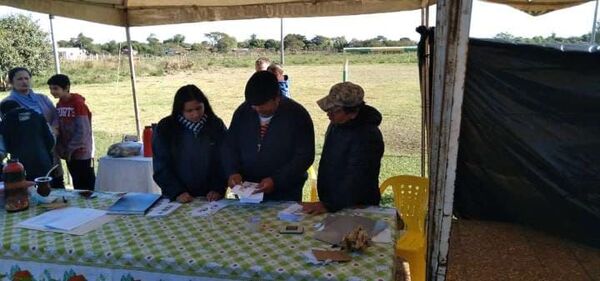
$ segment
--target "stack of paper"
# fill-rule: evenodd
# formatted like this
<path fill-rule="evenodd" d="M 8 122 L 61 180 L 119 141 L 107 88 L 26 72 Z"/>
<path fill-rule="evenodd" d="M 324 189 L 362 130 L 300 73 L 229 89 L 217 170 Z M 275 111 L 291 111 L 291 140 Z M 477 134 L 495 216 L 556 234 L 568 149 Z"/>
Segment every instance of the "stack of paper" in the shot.
<path fill-rule="evenodd" d="M 82 235 L 101 226 L 103 224 L 111 220 L 110 216 L 106 216 L 106 211 L 86 208 L 68 207 L 49 211 L 21 222 L 17 225 L 24 228 L 37 230 L 58 232 L 78 235 Z"/>
<path fill-rule="evenodd" d="M 239 197 L 241 203 L 259 203 L 263 201 L 264 193 L 261 192 L 254 194 L 254 192 L 258 187 L 258 183 L 249 182 L 245 182 L 241 185 L 237 185 L 232 188 L 233 193 Z"/>
<path fill-rule="evenodd" d="M 304 215 L 302 212 L 302 205 L 295 203 L 293 203 L 285 209 L 279 212 L 278 213 L 278 218 L 281 220 L 291 222 L 297 222 L 301 221 L 304 217 Z"/>
<path fill-rule="evenodd" d="M 169 199 L 161 199 L 146 215 L 146 216 L 151 217 L 161 217 L 166 216 L 170 214 L 179 208 L 182 204 L 175 201 L 171 202 L 170 201 Z"/>
<path fill-rule="evenodd" d="M 224 208 L 230 205 L 232 201 L 224 200 L 218 200 L 220 201 L 215 201 L 205 204 L 202 206 L 193 210 L 192 209 L 191 216 L 196 217 L 206 217 L 212 215 L 216 213 L 223 208 Z"/>

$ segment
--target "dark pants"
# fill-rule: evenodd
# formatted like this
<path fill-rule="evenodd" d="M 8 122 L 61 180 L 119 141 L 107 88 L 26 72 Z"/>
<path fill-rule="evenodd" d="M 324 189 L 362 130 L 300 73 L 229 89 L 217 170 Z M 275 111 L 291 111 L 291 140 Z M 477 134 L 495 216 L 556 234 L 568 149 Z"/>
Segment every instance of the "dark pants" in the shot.
<path fill-rule="evenodd" d="M 64 172 L 62 167 L 60 158 L 55 154 L 57 153 L 53 153 L 53 165 L 58 165 L 58 166 L 55 170 L 54 168 L 53 172 L 49 175 L 52 176 L 51 187 L 54 189 L 65 189 L 63 174 L 64 176 Z"/>
<path fill-rule="evenodd" d="M 86 190 L 94 190 L 95 178 L 94 169 L 92 165 L 92 159 L 87 159 L 85 160 L 71 160 L 66 162 L 70 174 L 73 180 L 73 185 L 75 189 Z"/>

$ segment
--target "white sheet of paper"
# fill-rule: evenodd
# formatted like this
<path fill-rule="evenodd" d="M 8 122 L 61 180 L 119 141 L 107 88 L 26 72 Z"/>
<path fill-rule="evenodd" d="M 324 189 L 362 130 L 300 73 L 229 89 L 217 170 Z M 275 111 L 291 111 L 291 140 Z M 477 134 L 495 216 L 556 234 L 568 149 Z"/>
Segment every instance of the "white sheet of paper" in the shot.
<path fill-rule="evenodd" d="M 167 216 L 179 208 L 182 204 L 175 201 L 170 202 L 170 200 L 168 199 L 163 199 L 156 203 L 156 204 L 146 215 L 146 216 L 151 217 L 160 217 Z"/>
<path fill-rule="evenodd" d="M 393 243 L 391 231 L 389 227 L 387 227 L 382 231 L 377 234 L 378 235 L 373 236 L 371 240 L 376 243 Z"/>
<path fill-rule="evenodd" d="M 232 188 L 233 193 L 239 197 L 241 203 L 259 203 L 263 201 L 264 193 L 260 193 L 252 194 L 258 187 L 258 183 L 250 182 L 245 182 L 241 185 L 237 185 Z"/>
<path fill-rule="evenodd" d="M 304 217 L 304 215 L 302 211 L 303 207 L 299 204 L 298 203 L 294 203 L 290 205 L 285 209 L 279 212 L 278 213 L 278 217 L 280 220 L 292 222 L 296 222 L 301 221 Z"/>
<path fill-rule="evenodd" d="M 224 200 L 218 200 L 220 201 L 215 201 L 208 203 L 205 204 L 191 211 L 191 216 L 196 217 L 205 217 L 210 216 L 216 213 L 220 210 L 230 205 L 232 201 Z"/>
<path fill-rule="evenodd" d="M 70 231 L 82 225 L 106 215 L 107 211 L 87 208 L 68 207 L 59 209 L 52 210 L 31 218 L 19 223 L 19 225 L 40 228 L 56 229 L 66 231 Z"/>

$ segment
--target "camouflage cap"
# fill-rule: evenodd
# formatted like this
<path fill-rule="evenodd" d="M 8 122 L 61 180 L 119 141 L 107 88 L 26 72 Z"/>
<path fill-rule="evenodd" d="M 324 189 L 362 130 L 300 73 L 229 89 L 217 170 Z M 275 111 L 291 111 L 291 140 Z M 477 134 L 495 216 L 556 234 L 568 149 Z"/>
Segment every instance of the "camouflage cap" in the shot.
<path fill-rule="evenodd" d="M 344 107 L 350 107 L 357 106 L 363 103 L 364 97 L 364 91 L 362 87 L 358 85 L 351 82 L 343 82 L 335 85 L 331 87 L 329 94 L 323 98 L 322 98 L 316 102 L 322 110 L 325 111 L 337 106 Z"/>

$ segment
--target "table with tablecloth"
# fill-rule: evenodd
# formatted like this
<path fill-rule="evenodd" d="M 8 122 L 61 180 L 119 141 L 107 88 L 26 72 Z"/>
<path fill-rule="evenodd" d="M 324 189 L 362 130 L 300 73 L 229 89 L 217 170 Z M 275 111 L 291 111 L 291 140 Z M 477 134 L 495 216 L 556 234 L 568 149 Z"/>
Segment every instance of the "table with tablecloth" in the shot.
<path fill-rule="evenodd" d="M 160 189 L 153 179 L 153 174 L 152 157 L 135 156 L 129 157 L 117 157 L 103 156 L 98 161 L 98 171 L 95 186 L 96 190 L 104 191 L 125 192 L 138 192 L 161 193 Z"/>
<path fill-rule="evenodd" d="M 19 222 L 44 212 L 38 207 L 32 207 L 26 211 L 15 213 L 0 212 L 0 277 L 29 276 L 34 278 L 18 280 L 85 280 L 131 280 L 374 280 L 393 280 L 394 256 L 394 244 L 374 244 L 363 254 L 354 254 L 351 262 L 323 265 L 307 264 L 302 253 L 315 247 L 328 248 L 328 245 L 312 238 L 315 231 L 313 225 L 323 220 L 327 215 L 307 216 L 299 223 L 306 229 L 302 235 L 281 234 L 277 231 L 287 223 L 277 220 L 277 212 L 288 206 L 289 202 L 273 202 L 254 205 L 243 205 L 236 202 L 208 218 L 191 217 L 191 211 L 207 202 L 197 199 L 189 204 L 185 204 L 167 217 L 153 218 L 145 216 L 121 216 L 88 234 L 81 236 L 31 230 L 15 227 Z M 71 192 L 63 191 L 52 191 L 57 196 L 66 196 L 71 206 L 105 209 L 119 198 L 113 193 L 100 193 L 95 199 L 83 199 Z M 393 238 L 397 233 L 395 216 L 385 212 L 363 212 L 355 210 L 345 210 L 344 214 L 356 214 L 385 221 L 391 226 Z M 255 232 L 246 226 L 250 217 L 261 217 L 259 231 Z"/>

